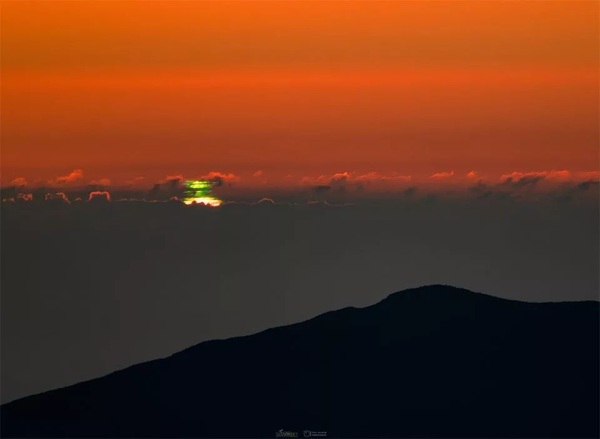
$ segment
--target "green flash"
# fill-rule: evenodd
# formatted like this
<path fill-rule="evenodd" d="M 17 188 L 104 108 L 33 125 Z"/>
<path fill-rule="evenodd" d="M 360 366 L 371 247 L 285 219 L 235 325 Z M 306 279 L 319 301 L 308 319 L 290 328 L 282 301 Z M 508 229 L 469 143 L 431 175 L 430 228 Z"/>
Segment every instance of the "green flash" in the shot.
<path fill-rule="evenodd" d="M 185 186 L 183 202 L 188 205 L 193 204 L 203 204 L 215 207 L 221 205 L 222 201 L 217 198 L 213 195 L 212 190 L 214 183 L 210 181 L 202 180 L 189 180 L 185 182 Z"/>

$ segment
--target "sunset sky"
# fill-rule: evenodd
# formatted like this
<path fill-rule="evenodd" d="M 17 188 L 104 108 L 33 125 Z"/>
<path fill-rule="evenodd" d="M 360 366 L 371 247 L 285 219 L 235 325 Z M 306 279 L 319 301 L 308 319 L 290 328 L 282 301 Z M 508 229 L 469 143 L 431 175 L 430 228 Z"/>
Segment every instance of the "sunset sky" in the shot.
<path fill-rule="evenodd" d="M 91 1 L 2 1 L 2 185 L 17 180 L 43 184 L 81 169 L 81 185 L 102 179 L 116 185 L 134 181 L 151 183 L 175 174 L 197 178 L 212 171 L 235 175 L 240 182 L 261 178 L 265 184 L 281 184 L 288 177 L 298 182 L 341 173 L 429 178 L 435 174 L 464 178 L 468 174 L 497 179 L 512 173 L 567 171 L 572 175 L 596 175 L 599 167 L 599 78 L 598 73 L 599 3 L 594 1 L 317 2 Z"/>

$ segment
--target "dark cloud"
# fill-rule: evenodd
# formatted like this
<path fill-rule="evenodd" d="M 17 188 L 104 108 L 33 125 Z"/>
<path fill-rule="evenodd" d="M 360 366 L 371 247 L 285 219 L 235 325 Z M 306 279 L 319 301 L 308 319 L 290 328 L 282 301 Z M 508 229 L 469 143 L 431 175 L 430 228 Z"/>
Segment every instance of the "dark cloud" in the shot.
<path fill-rule="evenodd" d="M 360 174 L 346 171 L 333 174 L 330 176 L 322 175 L 316 178 L 312 178 L 307 176 L 301 179 L 301 183 L 313 186 L 313 193 L 322 194 L 326 192 L 333 193 L 339 196 L 346 196 L 347 192 L 356 191 L 360 192 L 367 191 L 371 192 L 384 191 L 389 191 L 393 188 L 411 181 L 412 177 L 395 173 L 386 175 L 378 172 L 371 172 Z"/>
<path fill-rule="evenodd" d="M 314 190 L 317 194 L 321 194 L 330 191 L 332 188 L 332 186 L 328 185 L 317 185 Z"/>
<path fill-rule="evenodd" d="M 547 174 L 541 173 L 529 173 L 512 177 L 508 177 L 503 181 L 499 183 L 491 183 L 481 180 L 475 185 L 467 188 L 467 192 L 479 199 L 488 199 L 493 198 L 498 200 L 515 199 L 529 200 L 531 202 L 537 199 L 552 199 L 560 201 L 567 201 L 572 199 L 577 193 L 598 185 L 598 181 L 589 181 L 583 182 L 548 180 Z"/>
<path fill-rule="evenodd" d="M 600 189 L 600 182 L 593 180 L 589 180 L 573 185 L 572 184 L 565 187 L 563 191 L 558 193 L 555 198 L 557 202 L 569 202 L 584 198 L 590 198 L 593 200 L 597 201 L 600 194 L 599 187 Z"/>
<path fill-rule="evenodd" d="M 45 201 L 60 202 L 69 204 L 70 202 L 69 197 L 63 192 L 58 192 L 54 193 L 46 193 L 45 198 L 44 196 Z"/>
<path fill-rule="evenodd" d="M 162 200 L 163 201 L 168 200 L 174 197 L 182 199 L 185 187 L 185 182 L 182 175 L 178 175 L 176 176 L 170 176 L 161 182 L 155 183 L 145 197 L 150 201 Z"/>
<path fill-rule="evenodd" d="M 600 184 L 600 182 L 598 181 L 591 180 L 589 181 L 582 182 L 577 185 L 577 189 L 582 191 L 586 191 L 590 189 L 591 188 L 598 188 Z"/>
<path fill-rule="evenodd" d="M 514 188 L 518 189 L 523 188 L 530 188 L 535 186 L 546 177 L 543 175 L 528 175 L 516 179 L 512 177 L 507 177 L 501 185 L 509 188 Z"/>

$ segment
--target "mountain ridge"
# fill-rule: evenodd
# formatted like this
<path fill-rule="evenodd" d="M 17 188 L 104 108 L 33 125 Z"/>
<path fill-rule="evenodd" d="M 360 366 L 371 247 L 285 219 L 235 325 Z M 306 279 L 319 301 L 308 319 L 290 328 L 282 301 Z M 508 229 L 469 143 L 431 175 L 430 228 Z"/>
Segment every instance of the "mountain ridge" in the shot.
<path fill-rule="evenodd" d="M 362 308 L 348 307 L 325 313 L 302 322 L 269 329 L 250 335 L 203 342 L 168 356 L 132 366 L 89 381 L 17 400 L 1 406 L 3 437 L 94 437 L 271 437 L 280 429 L 328 431 L 331 437 L 413 437 L 417 436 L 476 437 L 504 436 L 511 437 L 585 437 L 598 434 L 598 376 L 598 302 L 519 302 L 443 285 L 430 285 L 393 293 L 377 303 Z M 240 423 L 240 427 L 225 427 L 229 414 Z M 465 411 L 477 415 L 475 420 L 465 415 Z"/>

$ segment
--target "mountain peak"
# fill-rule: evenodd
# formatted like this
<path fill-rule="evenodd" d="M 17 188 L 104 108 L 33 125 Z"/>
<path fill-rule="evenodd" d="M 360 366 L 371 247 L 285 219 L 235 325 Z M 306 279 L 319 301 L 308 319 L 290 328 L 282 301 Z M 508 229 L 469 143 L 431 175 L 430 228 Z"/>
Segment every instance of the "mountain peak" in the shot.
<path fill-rule="evenodd" d="M 451 302 L 449 303 L 456 305 L 474 304 L 474 303 L 490 301 L 497 302 L 510 302 L 510 300 L 497 297 L 449 285 L 437 284 L 432 284 L 404 290 L 393 293 L 388 296 L 376 305 L 385 306 L 393 306 L 410 303 L 414 306 L 419 303 L 432 305 Z"/>

